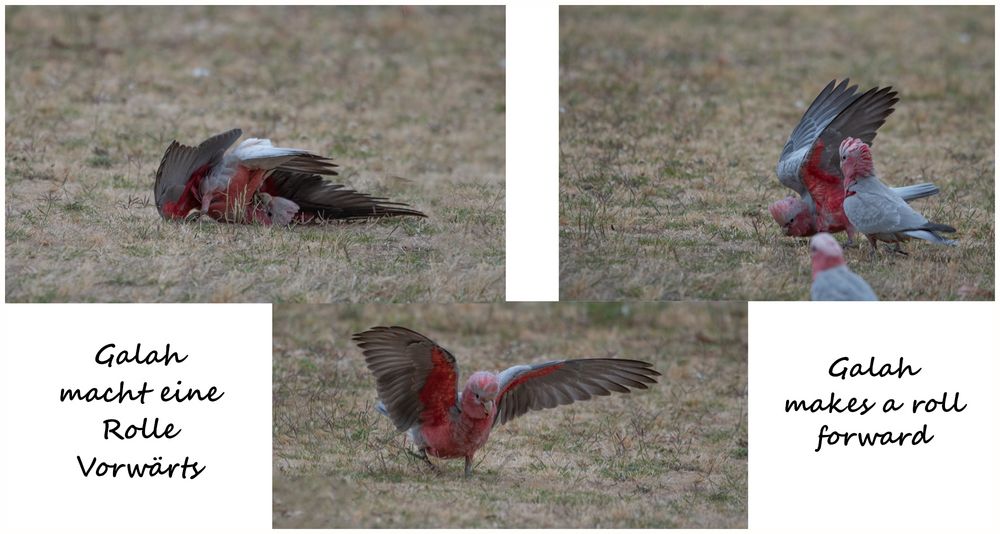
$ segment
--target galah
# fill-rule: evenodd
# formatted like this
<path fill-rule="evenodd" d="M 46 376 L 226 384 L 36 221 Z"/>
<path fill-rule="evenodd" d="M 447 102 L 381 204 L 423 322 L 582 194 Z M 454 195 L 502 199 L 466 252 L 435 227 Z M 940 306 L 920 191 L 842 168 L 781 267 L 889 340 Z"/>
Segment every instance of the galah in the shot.
<path fill-rule="evenodd" d="M 784 200 L 776 202 L 769 210 L 786 235 L 810 235 L 817 232 L 834 233 L 847 230 L 849 241 L 853 241 L 854 231 L 842 209 L 844 193 L 843 177 L 840 171 L 838 149 L 841 140 L 849 136 L 860 138 L 870 143 L 875 138 L 877 130 L 894 110 L 893 105 L 899 101 L 891 87 L 873 88 L 862 94 L 857 94 L 857 85 L 848 87 L 849 80 L 845 79 L 838 84 L 833 79 L 820 93 L 808 108 L 788 139 L 779 158 L 776 171 L 780 182 L 798 193 L 809 212 L 801 212 L 801 205 Z"/>
<path fill-rule="evenodd" d="M 811 300 L 816 301 L 874 301 L 879 300 L 874 292 L 864 279 L 850 270 L 847 266 L 840 246 L 830 233 L 819 233 L 812 237 L 810 244 L 813 280 L 811 291 Z"/>
<path fill-rule="evenodd" d="M 807 237 L 812 236 L 819 232 L 819 225 L 816 218 L 814 206 L 810 206 L 801 197 L 790 195 L 783 200 L 774 202 L 768 207 L 773 218 L 782 228 L 784 235 L 795 237 Z M 940 192 L 939 188 L 931 183 L 922 183 L 909 186 L 891 187 L 893 191 L 907 202 L 936 195 Z"/>
<path fill-rule="evenodd" d="M 303 223 L 334 219 L 352 220 L 406 215 L 424 217 L 422 213 L 404 204 L 354 191 L 325 180 L 322 176 L 335 176 L 337 165 L 328 159 L 301 149 L 274 147 L 270 140 L 251 138 L 245 140 L 231 152 L 225 153 L 243 133 L 240 129 L 234 129 L 209 138 L 196 147 L 186 146 L 174 141 L 168 146 L 156 174 L 154 196 L 157 210 L 164 219 L 184 220 L 195 212 L 222 222 L 285 225 L 295 222 Z"/>
<path fill-rule="evenodd" d="M 859 231 L 866 235 L 875 251 L 878 241 L 894 243 L 896 251 L 905 254 L 901 248 L 901 242 L 913 238 L 921 239 L 935 243 L 954 246 L 956 242 L 939 236 L 939 232 L 954 233 L 956 229 L 948 225 L 930 222 L 921 214 L 915 210 L 876 176 L 869 146 L 862 140 L 849 137 L 844 139 L 839 148 L 840 163 L 845 179 L 845 189 L 844 210 L 851 224 Z"/>
<path fill-rule="evenodd" d="M 458 369 L 455 356 L 427 337 L 407 328 L 379 326 L 354 335 L 353 339 L 363 351 L 367 366 L 374 375 L 379 399 L 378 410 L 389 417 L 398 430 L 408 432 L 418 452 L 414 454 L 436 469 L 427 456 L 444 459 L 465 458 L 465 477 L 471 476 L 474 455 L 486 442 L 492 429 L 532 410 L 538 410 L 609 395 L 613 392 L 627 393 L 634 389 L 647 389 L 660 375 L 648 362 L 611 358 L 558 360 L 528 365 L 517 365 L 498 373 L 483 371 L 475 372 L 468 378 L 462 391 L 458 390 Z"/>

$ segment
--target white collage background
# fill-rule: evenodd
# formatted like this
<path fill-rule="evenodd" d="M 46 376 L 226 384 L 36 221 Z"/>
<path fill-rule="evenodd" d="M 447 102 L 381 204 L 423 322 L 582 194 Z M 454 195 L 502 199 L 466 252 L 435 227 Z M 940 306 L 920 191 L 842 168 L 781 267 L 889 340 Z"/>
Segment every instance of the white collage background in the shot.
<path fill-rule="evenodd" d="M 0 531 L 46 531 L 268 531 L 271 524 L 271 306 L 202 304 L 109 305 L 105 304 L 2 304 L 2 337 L 0 385 Z M 998 356 L 996 334 L 1000 320 L 996 303 L 749 303 L 749 530 L 754 532 L 803 531 L 843 532 L 929 529 L 992 532 L 1000 526 L 998 482 Z M 188 410 L 185 416 L 192 437 L 186 448 L 226 470 L 226 477 L 197 488 L 156 481 L 125 485 L 113 481 L 83 482 L 52 460 L 74 456 L 101 439 L 91 428 L 96 422 L 73 414 L 53 400 L 61 385 L 107 379 L 102 370 L 78 363 L 80 354 L 91 354 L 94 347 L 115 338 L 174 343 L 201 357 L 184 370 L 184 380 L 223 384 L 229 398 L 205 410 Z M 555 301 L 559 299 L 558 188 L 559 162 L 559 2 L 544 0 L 494 2 L 506 6 L 506 237 L 506 296 L 508 301 Z M 933 446 L 865 451 L 855 448 L 813 453 L 818 426 L 858 426 L 851 415 L 787 415 L 783 400 L 799 395 L 823 395 L 834 391 L 857 396 L 915 398 L 959 390 L 969 409 L 959 415 L 874 415 L 863 424 L 872 427 L 930 425 L 937 436 Z M 837 381 L 825 374 L 832 360 L 842 355 L 897 357 L 924 368 L 918 380 Z M 815 317 L 836 317 L 820 329 Z M 130 372 L 122 368 L 115 375 L 128 380 Z M 239 332 L 223 339 L 217 332 Z"/>

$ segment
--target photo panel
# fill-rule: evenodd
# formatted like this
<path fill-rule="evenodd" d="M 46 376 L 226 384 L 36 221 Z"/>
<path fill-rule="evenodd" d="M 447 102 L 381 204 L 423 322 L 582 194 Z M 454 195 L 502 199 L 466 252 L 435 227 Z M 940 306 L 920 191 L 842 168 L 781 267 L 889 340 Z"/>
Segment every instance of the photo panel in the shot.
<path fill-rule="evenodd" d="M 278 528 L 727 528 L 747 526 L 746 304 L 742 303 L 570 303 L 481 305 L 276 305 L 274 309 L 274 432 L 273 527 Z"/>
<path fill-rule="evenodd" d="M 994 7 L 988 6 L 564 6 L 560 7 L 560 293 L 562 300 L 995 300 Z"/>
<path fill-rule="evenodd" d="M 19 6 L 6 8 L 6 302 L 167 302 L 496 301 L 504 298 L 505 98 L 505 12 L 503 6 Z"/>

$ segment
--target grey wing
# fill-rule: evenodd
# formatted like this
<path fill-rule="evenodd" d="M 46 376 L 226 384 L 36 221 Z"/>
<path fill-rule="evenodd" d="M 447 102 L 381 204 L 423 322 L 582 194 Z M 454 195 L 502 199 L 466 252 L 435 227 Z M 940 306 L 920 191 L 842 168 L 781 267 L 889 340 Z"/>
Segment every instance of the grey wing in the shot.
<path fill-rule="evenodd" d="M 927 219 L 909 205 L 889 188 L 873 177 L 866 180 L 854 186 L 858 191 L 861 202 L 845 201 L 844 207 L 850 221 L 857 229 L 866 234 L 887 233 L 893 233 L 908 229 L 920 228 L 928 223 Z"/>
<path fill-rule="evenodd" d="M 154 199 L 158 210 L 162 211 L 163 204 L 168 200 L 175 200 L 181 193 L 192 173 L 201 167 L 207 165 L 213 165 L 219 162 L 227 149 L 242 135 L 242 130 L 237 128 L 211 137 L 195 147 L 186 146 L 174 141 L 169 145 L 162 159 L 155 176 L 154 189 Z"/>
<path fill-rule="evenodd" d="M 375 376 L 378 395 L 388 415 L 398 430 L 406 430 L 429 418 L 445 416 L 457 402 L 457 381 L 458 369 L 453 355 L 423 335 L 403 327 L 394 326 L 390 327 L 376 327 L 361 333 L 355 334 L 352 338 L 363 351 L 367 366 Z"/>
<path fill-rule="evenodd" d="M 877 131 L 894 111 L 893 105 L 898 102 L 897 93 L 890 87 L 880 88 L 875 87 L 867 91 L 852 102 L 825 128 L 820 136 L 824 146 L 821 158 L 821 166 L 829 173 L 842 177 L 840 166 L 839 148 L 841 141 L 847 137 L 858 138 L 871 146 L 876 135 Z"/>
<path fill-rule="evenodd" d="M 329 159 L 309 152 L 303 149 L 274 147 L 268 139 L 247 139 L 232 154 L 241 160 L 243 165 L 253 168 L 310 174 L 315 174 L 332 176 L 337 174 L 336 170 L 338 166 Z"/>
<path fill-rule="evenodd" d="M 813 146 L 831 122 L 856 99 L 857 85 L 848 87 L 849 79 L 845 79 L 838 85 L 834 79 L 824 88 L 808 108 L 788 139 L 781 154 L 777 167 L 779 182 L 804 196 L 808 194 L 799 174 L 801 166 L 807 160 Z"/>
<path fill-rule="evenodd" d="M 606 396 L 614 392 L 627 393 L 634 389 L 647 389 L 649 384 L 657 383 L 656 377 L 661 375 L 649 363 L 632 360 L 603 358 L 552 361 L 546 363 L 511 367 L 499 374 L 500 391 L 497 402 L 497 413 L 493 425 L 502 424 L 531 410 L 538 410 L 590 399 L 595 396 Z"/>
<path fill-rule="evenodd" d="M 318 175 L 289 172 L 280 168 L 271 174 L 269 182 L 276 194 L 294 201 L 301 209 L 315 214 L 325 219 L 353 220 L 392 216 L 407 216 L 427 217 L 421 212 L 411 208 L 404 203 L 390 201 L 386 198 L 373 196 L 348 189 L 341 185 L 328 182 Z"/>

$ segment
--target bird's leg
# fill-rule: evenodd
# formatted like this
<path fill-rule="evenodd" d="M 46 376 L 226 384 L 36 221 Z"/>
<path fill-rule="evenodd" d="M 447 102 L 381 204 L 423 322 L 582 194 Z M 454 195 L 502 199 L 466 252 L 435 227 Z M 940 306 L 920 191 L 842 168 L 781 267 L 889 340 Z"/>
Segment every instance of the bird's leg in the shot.
<path fill-rule="evenodd" d="M 439 474 L 438 467 L 430 461 L 425 449 L 419 449 L 419 453 L 416 453 L 408 449 L 407 448 L 407 453 L 415 457 L 424 461 L 431 469 L 435 474 Z"/>
<path fill-rule="evenodd" d="M 844 246 L 853 248 L 856 244 L 854 238 L 855 240 L 856 231 L 851 225 L 846 229 L 847 235 L 847 240 Z"/>
<path fill-rule="evenodd" d="M 902 249 L 901 244 L 898 240 L 895 244 L 893 251 L 898 254 L 905 256 L 908 256 L 908 253 Z"/>
<path fill-rule="evenodd" d="M 869 235 L 868 239 L 871 245 L 871 259 L 874 261 L 877 257 L 878 252 L 877 245 L 877 239 Z"/>
<path fill-rule="evenodd" d="M 464 474 L 465 478 L 469 478 L 471 476 L 473 463 L 473 457 L 470 455 L 465 457 L 465 470 Z"/>

